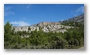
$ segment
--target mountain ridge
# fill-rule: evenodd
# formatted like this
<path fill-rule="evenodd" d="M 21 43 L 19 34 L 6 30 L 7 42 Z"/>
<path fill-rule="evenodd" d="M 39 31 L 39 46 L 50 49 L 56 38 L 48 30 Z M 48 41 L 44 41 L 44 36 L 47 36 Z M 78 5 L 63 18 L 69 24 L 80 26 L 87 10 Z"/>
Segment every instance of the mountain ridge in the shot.
<path fill-rule="evenodd" d="M 70 21 L 75 22 L 84 23 L 84 14 L 80 14 L 82 15 L 72 18 L 71 18 L 67 20 L 65 20 L 61 22 L 60 21 L 58 22 L 41 22 L 37 24 L 29 26 L 13 26 L 13 27 L 15 30 L 15 32 L 20 31 L 27 31 L 25 32 L 29 31 L 28 32 L 35 31 L 35 30 L 40 31 L 40 29 L 44 31 L 45 32 L 51 32 L 49 31 L 58 32 L 62 32 L 63 33 L 67 31 L 66 29 L 75 28 L 73 26 L 65 25 L 61 24 L 63 23 L 72 22 Z M 29 29 L 30 29 L 31 30 L 29 30 Z"/>
<path fill-rule="evenodd" d="M 73 21 L 74 22 L 82 22 L 80 23 L 84 24 L 84 14 L 81 14 L 81 15 L 71 18 L 68 19 L 63 21 L 59 21 L 60 23 Z"/>

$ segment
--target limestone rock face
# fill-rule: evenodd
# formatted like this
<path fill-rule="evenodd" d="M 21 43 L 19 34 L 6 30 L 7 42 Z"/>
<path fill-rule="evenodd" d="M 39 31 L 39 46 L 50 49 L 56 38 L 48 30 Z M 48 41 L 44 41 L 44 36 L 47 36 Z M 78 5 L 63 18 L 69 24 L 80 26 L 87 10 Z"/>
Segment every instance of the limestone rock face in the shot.
<path fill-rule="evenodd" d="M 42 22 L 40 23 L 35 25 L 29 26 L 16 26 L 12 27 L 15 29 L 15 32 L 20 31 L 24 31 L 29 32 L 37 30 L 37 31 L 41 30 L 45 32 L 51 32 L 49 31 L 56 32 L 62 32 L 62 33 L 66 32 L 66 29 L 72 28 L 74 28 L 70 26 L 66 26 L 59 24 L 61 23 L 55 22 Z M 29 29 L 30 27 L 30 31 Z"/>
<path fill-rule="evenodd" d="M 67 29 L 74 28 L 74 26 L 70 26 L 70 23 L 69 26 L 64 25 L 61 23 L 65 23 L 63 22 L 67 23 L 71 21 L 74 22 L 78 22 L 84 24 L 84 14 L 81 15 L 67 20 L 56 22 L 42 22 L 34 25 L 28 26 L 13 26 L 12 29 L 14 29 L 15 32 L 22 31 L 20 32 L 24 31 L 29 32 L 29 33 L 33 31 L 38 31 L 42 30 L 44 32 L 55 32 L 53 33 L 58 32 L 63 32 L 61 33 L 67 32 Z M 30 36 L 26 35 L 23 35 L 20 37 L 24 38 L 24 37 L 28 38 Z M 77 26 L 76 28 L 78 28 Z"/>
<path fill-rule="evenodd" d="M 77 17 L 71 18 L 67 20 L 56 22 L 43 22 L 30 26 L 17 26 L 11 27 L 15 29 L 15 32 L 20 31 L 24 31 L 29 32 L 37 30 L 38 31 L 43 30 L 41 31 L 48 32 L 52 31 L 55 32 L 62 32 L 62 33 L 66 32 L 66 29 L 73 28 L 72 26 L 65 26 L 60 23 L 67 22 L 71 22 L 69 21 L 78 22 L 84 24 L 84 14 L 78 16 Z M 30 27 L 30 31 L 29 29 Z"/>

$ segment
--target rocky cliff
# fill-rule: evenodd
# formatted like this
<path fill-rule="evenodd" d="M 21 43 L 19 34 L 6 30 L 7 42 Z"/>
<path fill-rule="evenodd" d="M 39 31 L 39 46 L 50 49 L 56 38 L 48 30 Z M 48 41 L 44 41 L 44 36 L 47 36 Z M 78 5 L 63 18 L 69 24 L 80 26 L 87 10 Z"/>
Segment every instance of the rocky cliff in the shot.
<path fill-rule="evenodd" d="M 67 31 L 66 29 L 73 28 L 75 27 L 71 26 L 63 25 L 61 23 L 73 21 L 71 22 L 77 22 L 85 24 L 84 23 L 84 14 L 81 15 L 73 18 L 70 18 L 70 19 L 58 22 L 43 22 L 30 26 L 16 26 L 12 27 L 15 29 L 15 32 L 20 31 L 24 31 L 29 32 L 37 30 L 38 31 L 43 30 L 41 31 L 47 32 L 51 32 L 49 31 L 56 32 L 62 32 L 63 33 Z"/>

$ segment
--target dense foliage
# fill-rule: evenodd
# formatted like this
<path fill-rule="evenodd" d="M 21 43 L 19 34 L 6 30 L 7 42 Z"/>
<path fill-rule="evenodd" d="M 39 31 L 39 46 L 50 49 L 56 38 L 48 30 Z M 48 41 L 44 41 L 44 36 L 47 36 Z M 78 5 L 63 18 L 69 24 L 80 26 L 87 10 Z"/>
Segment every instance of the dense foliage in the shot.
<path fill-rule="evenodd" d="M 4 25 L 4 48 L 7 49 L 73 49 L 78 48 L 84 46 L 84 28 L 82 24 L 78 24 L 76 27 L 66 30 L 68 31 L 63 33 L 59 32 L 61 33 L 57 33 L 55 32 L 56 33 L 50 32 L 46 33 L 41 30 L 39 31 L 36 30 L 31 32 L 31 33 L 23 31 L 24 32 L 17 31 L 19 32 L 14 32 L 14 29 L 12 29 L 12 25 L 8 22 Z M 28 37 L 23 37 L 25 36 L 30 36 Z M 30 28 L 29 29 L 30 31 Z"/>

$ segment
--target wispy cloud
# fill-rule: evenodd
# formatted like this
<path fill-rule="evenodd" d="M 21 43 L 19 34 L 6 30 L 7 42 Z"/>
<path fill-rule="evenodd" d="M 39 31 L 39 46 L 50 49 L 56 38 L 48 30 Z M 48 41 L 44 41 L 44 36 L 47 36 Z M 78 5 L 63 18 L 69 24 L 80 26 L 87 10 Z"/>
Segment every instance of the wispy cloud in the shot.
<path fill-rule="evenodd" d="M 73 11 L 71 11 L 71 15 L 72 14 L 75 16 L 80 15 L 78 14 L 84 13 L 84 6 L 82 6 Z"/>
<path fill-rule="evenodd" d="M 84 13 L 84 6 L 79 7 L 76 11 L 76 13 L 80 12 Z"/>
<path fill-rule="evenodd" d="M 10 22 L 11 24 L 21 26 L 29 26 L 30 24 L 26 22 L 22 21 L 13 21 L 15 22 Z"/>
<path fill-rule="evenodd" d="M 29 9 L 31 6 L 32 5 L 28 5 L 25 7 Z"/>
<path fill-rule="evenodd" d="M 10 10 L 14 7 L 11 6 L 7 7 L 5 5 L 4 10 L 4 16 L 12 15 L 16 14 L 12 11 Z"/>

